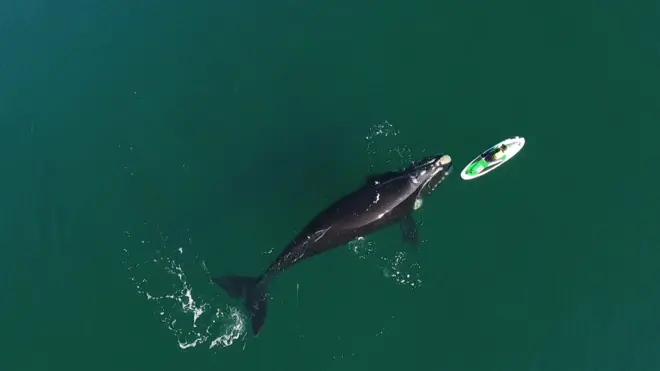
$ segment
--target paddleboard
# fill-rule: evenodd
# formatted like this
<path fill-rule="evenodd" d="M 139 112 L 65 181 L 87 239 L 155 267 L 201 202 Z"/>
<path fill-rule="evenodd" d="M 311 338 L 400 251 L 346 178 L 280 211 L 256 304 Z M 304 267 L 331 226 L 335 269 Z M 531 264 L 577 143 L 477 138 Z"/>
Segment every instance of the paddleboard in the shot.
<path fill-rule="evenodd" d="M 514 137 L 502 141 L 494 145 L 482 153 L 470 162 L 463 170 L 460 175 L 463 180 L 470 180 L 480 177 L 492 171 L 511 159 L 522 149 L 525 144 L 525 139 L 521 137 Z M 486 161 L 485 157 L 491 152 L 495 150 L 503 144 L 506 145 L 506 149 L 501 159 L 490 162 Z"/>

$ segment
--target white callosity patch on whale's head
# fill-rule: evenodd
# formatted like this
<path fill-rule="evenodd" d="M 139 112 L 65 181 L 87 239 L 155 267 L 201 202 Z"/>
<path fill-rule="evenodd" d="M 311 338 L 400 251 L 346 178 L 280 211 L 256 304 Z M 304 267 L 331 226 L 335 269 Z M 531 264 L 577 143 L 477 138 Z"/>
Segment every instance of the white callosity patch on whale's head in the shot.
<path fill-rule="evenodd" d="M 453 168 L 452 158 L 446 154 L 441 154 L 439 155 L 431 156 L 419 161 L 413 165 L 414 172 L 411 175 L 413 183 L 421 183 L 422 193 L 427 195 L 435 189 L 451 172 Z"/>

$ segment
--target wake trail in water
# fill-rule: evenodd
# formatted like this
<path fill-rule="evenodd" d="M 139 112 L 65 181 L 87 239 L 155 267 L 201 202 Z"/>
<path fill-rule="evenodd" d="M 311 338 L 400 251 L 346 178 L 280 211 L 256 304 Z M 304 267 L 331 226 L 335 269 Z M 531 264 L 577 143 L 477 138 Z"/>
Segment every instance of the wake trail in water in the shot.
<path fill-rule="evenodd" d="M 228 346 L 238 339 L 245 337 L 245 319 L 238 308 L 227 306 L 224 311 L 219 309 L 212 302 L 213 294 L 204 295 L 202 287 L 209 286 L 208 281 L 200 282 L 207 273 L 204 261 L 199 261 L 186 255 L 186 248 L 192 244 L 192 240 L 188 238 L 187 246 L 178 244 L 173 246 L 162 232 L 157 239 L 151 240 L 142 236 L 134 237 L 145 233 L 126 231 L 124 233 L 129 240 L 131 247 L 123 249 L 125 259 L 124 264 L 129 273 L 129 280 L 134 283 L 137 292 L 153 304 L 155 316 L 174 333 L 181 350 L 205 344 L 210 348 Z M 200 278 L 190 279 L 185 272 L 192 272 Z M 144 228 L 150 224 L 145 222 Z"/>

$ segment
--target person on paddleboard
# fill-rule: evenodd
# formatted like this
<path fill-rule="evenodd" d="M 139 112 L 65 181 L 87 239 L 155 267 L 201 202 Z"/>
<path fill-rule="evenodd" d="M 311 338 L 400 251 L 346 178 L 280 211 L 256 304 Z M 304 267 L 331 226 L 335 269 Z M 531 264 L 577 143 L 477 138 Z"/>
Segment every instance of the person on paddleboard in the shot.
<path fill-rule="evenodd" d="M 481 153 L 469 163 L 465 167 L 461 173 L 461 178 L 465 180 L 471 180 L 484 175 L 492 171 L 511 159 L 513 157 L 520 151 L 525 144 L 525 139 L 521 137 L 515 137 L 507 139 L 496 144 Z"/>
<path fill-rule="evenodd" d="M 507 146 L 504 144 L 500 144 L 502 145 L 490 149 L 483 154 L 480 159 L 473 164 L 467 169 L 468 173 L 472 175 L 480 173 L 483 170 L 494 164 L 503 160 L 507 149 Z"/>
<path fill-rule="evenodd" d="M 507 147 L 505 144 L 501 144 L 501 145 L 495 148 L 489 153 L 488 152 L 484 158 L 489 164 L 496 162 L 502 159 L 507 149 Z"/>

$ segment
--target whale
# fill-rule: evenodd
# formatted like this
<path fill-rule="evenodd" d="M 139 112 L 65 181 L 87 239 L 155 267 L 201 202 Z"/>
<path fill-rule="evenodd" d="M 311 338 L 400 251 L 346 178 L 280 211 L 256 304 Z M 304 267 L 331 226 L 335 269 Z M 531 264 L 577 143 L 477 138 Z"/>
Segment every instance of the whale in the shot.
<path fill-rule="evenodd" d="M 345 245 L 358 238 L 366 236 L 387 227 L 398 225 L 401 231 L 402 242 L 414 247 L 418 246 L 420 242 L 418 227 L 413 213 L 422 207 L 424 198 L 434 191 L 453 170 L 452 158 L 446 154 L 442 153 L 424 158 L 397 170 L 367 176 L 361 187 L 335 201 L 310 220 L 307 224 L 289 243 L 271 264 L 257 277 L 234 275 L 227 275 L 211 278 L 211 281 L 220 287 L 233 299 L 242 299 L 250 317 L 252 332 L 256 337 L 260 332 L 266 320 L 268 298 L 268 285 L 280 274 L 292 266 L 312 257 Z"/>

